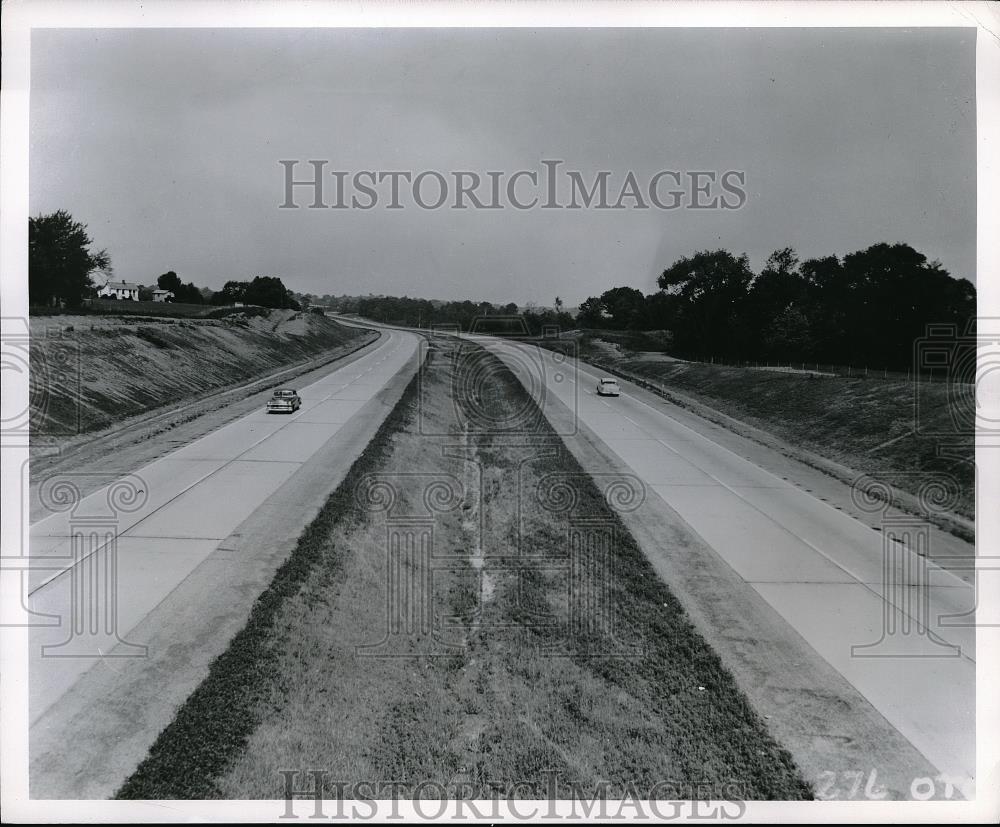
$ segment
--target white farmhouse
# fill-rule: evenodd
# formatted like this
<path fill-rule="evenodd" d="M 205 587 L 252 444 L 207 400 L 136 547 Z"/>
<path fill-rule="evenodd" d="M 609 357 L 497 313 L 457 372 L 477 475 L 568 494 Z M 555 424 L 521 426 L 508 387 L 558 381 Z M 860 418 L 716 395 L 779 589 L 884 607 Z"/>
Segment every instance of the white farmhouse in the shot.
<path fill-rule="evenodd" d="M 120 300 L 128 300 L 139 301 L 139 287 L 136 283 L 131 283 L 123 281 L 110 281 L 99 288 L 97 293 L 100 298 L 116 298 Z"/>

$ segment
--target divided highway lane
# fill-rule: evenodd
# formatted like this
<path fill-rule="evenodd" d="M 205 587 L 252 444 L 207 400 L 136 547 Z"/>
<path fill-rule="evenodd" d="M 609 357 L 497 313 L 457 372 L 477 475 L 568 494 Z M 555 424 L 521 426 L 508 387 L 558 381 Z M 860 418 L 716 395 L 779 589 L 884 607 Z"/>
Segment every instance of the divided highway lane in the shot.
<path fill-rule="evenodd" d="M 670 415 L 679 410 L 661 398 L 621 379 L 622 397 L 606 399 L 596 395 L 597 369 L 573 359 L 569 365 L 554 352 L 488 337 L 469 337 L 495 351 L 521 378 L 530 375 L 536 386 L 528 391 L 560 400 L 654 492 L 672 508 L 821 655 L 842 674 L 908 740 L 967 796 L 973 795 L 975 772 L 975 636 L 968 614 L 975 606 L 974 587 L 900 545 L 887 562 L 890 577 L 883 576 L 883 536 L 840 510 L 717 443 Z M 920 631 L 928 629 L 938 638 L 938 644 Z"/>
<path fill-rule="evenodd" d="M 93 666 L 115 662 L 93 658 L 98 652 L 115 656 L 143 653 L 129 642 L 129 632 L 139 624 L 250 516 L 319 450 L 338 438 L 345 425 L 409 363 L 416 367 L 418 337 L 407 332 L 386 330 L 369 352 L 298 391 L 304 403 L 294 415 L 268 415 L 263 407 L 141 468 L 128 477 L 82 499 L 76 507 L 33 523 L 30 530 L 29 608 L 56 623 L 31 629 L 29 662 L 30 724 L 34 724 Z M 366 446 L 346 439 L 342 450 L 356 458 Z M 118 554 L 106 553 L 115 534 Z"/>

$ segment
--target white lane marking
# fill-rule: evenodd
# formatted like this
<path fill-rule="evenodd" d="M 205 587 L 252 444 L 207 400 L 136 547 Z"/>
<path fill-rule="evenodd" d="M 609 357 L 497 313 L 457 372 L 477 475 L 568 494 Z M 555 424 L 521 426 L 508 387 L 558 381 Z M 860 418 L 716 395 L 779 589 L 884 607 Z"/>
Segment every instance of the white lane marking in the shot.
<path fill-rule="evenodd" d="M 795 533 L 776 518 L 763 510 L 733 488 L 689 458 L 662 439 L 652 434 L 645 428 L 625 413 L 620 414 L 650 439 L 666 448 L 685 461 L 692 462 L 703 473 L 787 534 L 807 546 L 880 599 L 884 597 L 881 588 L 873 588 L 864 577 L 858 575 L 834 559 L 808 539 Z M 742 464 L 748 465 L 783 483 L 781 487 L 798 492 L 813 503 L 825 506 L 840 518 L 845 518 L 871 532 L 869 527 L 860 521 L 794 485 L 790 485 L 775 474 L 757 465 L 724 446 L 699 433 L 667 413 L 633 396 L 626 396 L 627 400 L 642 405 L 654 413 L 672 421 L 685 430 L 696 435 L 713 447 L 720 448 L 737 459 Z M 968 588 L 968 584 L 927 558 L 927 563 L 936 574 L 944 573 L 955 582 L 953 588 Z M 965 647 L 961 647 L 961 656 L 974 663 L 975 658 L 967 654 Z M 896 604 L 891 605 L 906 616 L 912 617 L 911 613 Z M 596 397 L 604 406 L 611 409 L 612 405 L 602 398 Z M 629 468 L 633 466 L 622 460 Z"/>
<path fill-rule="evenodd" d="M 776 474 L 762 467 L 742 456 L 726 446 L 700 433 L 667 412 L 644 401 L 635 396 L 624 397 L 629 400 L 645 407 L 657 414 L 671 420 L 684 430 L 689 432 L 710 445 L 730 454 L 743 464 L 748 465 L 782 483 L 789 483 Z M 849 514 L 838 509 L 829 503 L 817 497 L 795 485 L 791 485 L 790 487 L 800 492 L 803 496 L 807 496 L 816 503 L 824 507 L 838 515 L 853 520 L 866 528 L 870 528 Z M 664 400 L 662 404 L 668 405 L 674 403 Z M 953 577 L 946 569 L 941 569 Z M 623 379 L 627 384 L 632 385 L 632 383 Z M 582 373 L 587 373 L 587 371 L 580 369 Z M 591 376 L 597 376 L 597 374 L 587 374 Z M 637 390 L 638 386 L 633 386 Z M 580 362 L 576 358 L 575 361 Z"/>
<path fill-rule="evenodd" d="M 180 447 L 189 448 L 216 435 L 220 432 L 240 422 L 248 416 L 252 415 L 252 413 L 231 422 L 227 423 Z M 355 361 L 361 361 L 369 358 L 373 356 L 381 349 L 390 343 L 393 337 L 392 332 L 390 335 L 384 339 L 375 340 L 372 344 L 378 343 L 375 348 Z M 303 387 L 304 392 L 314 387 L 325 381 L 339 372 L 347 369 L 351 365 L 345 365 L 334 369 L 323 377 L 310 384 Z M 154 461 L 158 461 L 169 457 L 169 454 Z M 43 518 L 43 520 L 36 521 L 34 525 L 49 518 Z M 344 384 L 341 389 L 348 386 L 351 382 Z M 174 453 L 182 448 L 178 448 L 170 453 Z M 299 416 L 297 414 L 293 420 Z M 337 392 L 333 391 L 331 394 Z M 325 399 L 320 401 L 326 401 Z"/>
<path fill-rule="evenodd" d="M 124 537 L 141 524 L 175 501 L 193 488 L 201 484 L 232 464 L 238 461 L 246 454 L 251 451 L 265 441 L 273 437 L 295 422 L 303 414 L 328 401 L 341 390 L 353 384 L 352 380 L 311 405 L 308 409 L 302 409 L 285 423 L 270 433 L 250 445 L 238 454 L 202 477 L 196 480 L 131 525 L 118 536 Z M 36 587 L 28 592 L 29 597 L 64 575 L 83 562 L 107 547 L 114 540 L 110 540 L 100 546 L 91 550 L 88 554 L 78 559 L 39 583 Z M 219 428 L 190 443 L 186 447 L 190 447 L 224 429 Z M 328 378 L 329 375 L 305 387 L 304 390 L 311 388 Z M 159 462 L 170 458 L 171 454 L 167 454 L 151 463 Z M 374 355 L 377 349 L 361 358 L 366 359 Z M 365 401 L 363 400 L 339 400 L 343 401 Z M 331 435 L 340 430 L 340 425 Z M 392 333 L 386 342 L 391 341 Z M 304 463 L 298 462 L 299 467 Z M 247 417 L 242 417 L 239 422 Z M 330 373 L 336 373 L 336 369 Z M 246 416 L 255 415 L 251 413 Z M 364 374 L 359 374 L 357 378 Z"/>
<path fill-rule="evenodd" d="M 872 584 L 863 576 L 853 571 L 845 564 L 839 562 L 809 539 L 793 531 L 773 516 L 765 511 L 734 488 L 703 467 L 698 467 L 699 471 L 704 474 L 762 516 L 783 532 L 811 549 L 849 577 L 852 582 L 860 584 L 880 599 L 884 598 L 884 583 Z M 628 415 L 621 415 L 636 427 L 650 439 L 661 445 L 685 461 L 692 462 L 664 440 L 651 434 Z M 905 615 L 918 620 L 911 612 L 893 603 L 891 605 Z M 966 653 L 965 647 L 961 647 L 962 656 L 974 663 L 976 659 Z M 814 502 L 822 502 L 814 497 L 809 498 Z M 961 586 L 957 583 L 949 588 L 958 588 Z M 927 560 L 928 564 L 933 565 L 933 561 Z M 964 586 L 964 581 L 958 581 Z M 848 514 L 848 519 L 852 519 Z"/>
<path fill-rule="evenodd" d="M 736 458 L 738 462 L 757 470 L 783 484 L 780 488 L 789 488 L 808 498 L 811 502 L 824 507 L 841 518 L 846 518 L 870 531 L 870 527 L 856 518 L 784 479 L 740 455 L 726 446 L 711 439 L 685 424 L 667 412 L 648 403 L 634 396 L 628 396 L 628 400 L 648 408 L 652 412 L 670 420 L 686 431 L 696 436 L 713 447 L 718 448 Z M 692 461 L 658 437 L 650 433 L 637 422 L 625 414 L 620 414 L 649 438 L 655 440 L 685 460 Z M 724 482 L 702 468 L 698 469 L 756 509 L 783 528 L 778 522 L 740 495 Z M 955 586 L 967 586 L 964 581 L 929 560 L 929 563 L 955 580 Z M 805 538 L 799 538 L 814 548 Z M 860 582 L 861 578 L 848 572 Z M 601 401 L 610 408 L 607 402 Z M 664 404 L 672 404 L 665 401 Z"/>

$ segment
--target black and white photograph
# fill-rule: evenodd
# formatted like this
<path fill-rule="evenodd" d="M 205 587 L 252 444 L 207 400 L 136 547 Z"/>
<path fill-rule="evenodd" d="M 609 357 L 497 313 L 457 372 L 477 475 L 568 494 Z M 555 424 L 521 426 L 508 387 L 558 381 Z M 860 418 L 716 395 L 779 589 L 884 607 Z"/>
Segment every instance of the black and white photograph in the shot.
<path fill-rule="evenodd" d="M 10 822 L 198 821 L 465 822 L 1000 822 L 1000 374 L 1000 11 L 989 2 L 285 3 L 18 0 L 4 3 L 0 297 L 2 305 L 2 559 L 0 565 L 0 797 Z"/>

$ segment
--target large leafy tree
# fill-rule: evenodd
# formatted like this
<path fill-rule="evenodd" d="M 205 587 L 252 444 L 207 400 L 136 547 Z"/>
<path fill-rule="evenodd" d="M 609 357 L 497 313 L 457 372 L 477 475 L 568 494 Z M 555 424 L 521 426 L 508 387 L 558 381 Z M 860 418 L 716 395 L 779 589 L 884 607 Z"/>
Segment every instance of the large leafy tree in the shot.
<path fill-rule="evenodd" d="M 601 328 L 607 326 L 607 321 L 603 304 L 599 297 L 589 297 L 580 304 L 576 319 L 578 326 L 586 328 Z"/>
<path fill-rule="evenodd" d="M 206 301 L 201 290 L 192 282 L 184 284 L 175 271 L 169 271 L 158 277 L 157 282 L 159 288 L 171 291 L 174 295 L 173 301 L 181 303 L 202 304 Z"/>
<path fill-rule="evenodd" d="M 646 315 L 646 298 L 640 290 L 626 286 L 610 288 L 598 297 L 589 297 L 579 305 L 576 322 L 579 326 L 587 328 L 606 328 L 620 330 L 642 328 Z"/>
<path fill-rule="evenodd" d="M 216 292 L 212 296 L 212 304 L 217 305 L 230 305 L 239 302 L 245 302 L 249 282 L 230 280 L 225 283 L 222 289 Z"/>
<path fill-rule="evenodd" d="M 647 295 L 643 305 L 641 327 L 646 330 L 673 330 L 678 310 L 678 297 L 662 291 L 658 291 Z"/>
<path fill-rule="evenodd" d="M 844 256 L 843 271 L 848 288 L 854 295 L 853 310 L 857 329 L 851 341 L 851 359 L 857 363 L 866 354 L 871 361 L 875 357 L 884 364 L 902 365 L 912 358 L 914 341 L 923 335 L 928 322 L 961 322 L 975 315 L 974 289 L 969 281 L 953 279 L 937 262 L 929 263 L 925 256 L 906 244 L 876 244 L 866 249 Z"/>
<path fill-rule="evenodd" d="M 238 302 L 270 308 L 281 308 L 300 309 L 300 304 L 283 284 L 279 277 L 257 276 L 251 281 L 227 281 L 221 290 L 212 295 L 212 304 L 226 305 Z"/>
<path fill-rule="evenodd" d="M 820 359 L 853 364 L 885 365 L 902 368 L 910 365 L 915 340 L 922 336 L 930 323 L 952 322 L 963 328 L 976 314 L 976 289 L 967 279 L 955 279 L 936 262 L 928 262 L 925 256 L 908 245 L 880 243 L 847 255 L 841 261 L 834 257 L 804 262 L 801 269 L 809 284 L 809 318 Z"/>
<path fill-rule="evenodd" d="M 100 270 L 109 276 L 112 272 L 110 258 L 106 250 L 91 251 L 92 240 L 88 235 L 86 225 L 78 222 L 65 210 L 59 210 L 51 214 L 29 218 L 29 299 L 32 304 L 50 304 L 61 301 L 70 307 L 78 307 L 92 286 L 91 274 Z"/>
<path fill-rule="evenodd" d="M 679 351 L 695 357 L 713 354 L 730 356 L 738 353 L 745 338 L 744 323 L 739 311 L 754 277 L 746 255 L 736 256 L 725 250 L 699 252 L 690 257 L 682 257 L 664 271 L 657 280 L 660 288 L 678 298 L 674 335 Z"/>
<path fill-rule="evenodd" d="M 760 273 L 754 278 L 740 312 L 747 341 L 748 353 L 760 358 L 775 358 L 781 361 L 810 356 L 809 326 L 805 315 L 808 283 L 799 270 L 797 256 L 791 248 L 784 248 L 771 254 Z"/>
<path fill-rule="evenodd" d="M 609 316 L 611 326 L 616 329 L 635 329 L 641 326 L 645 296 L 641 291 L 631 287 L 624 286 L 612 288 L 601 295 L 600 300 L 605 313 Z"/>
<path fill-rule="evenodd" d="M 157 284 L 160 289 L 176 292 L 183 286 L 180 278 L 175 271 L 168 271 L 158 277 Z"/>
<path fill-rule="evenodd" d="M 247 287 L 244 300 L 248 303 L 270 308 L 288 308 L 299 309 L 299 303 L 290 295 L 290 291 L 286 289 L 279 277 L 257 276 L 251 281 Z"/>

